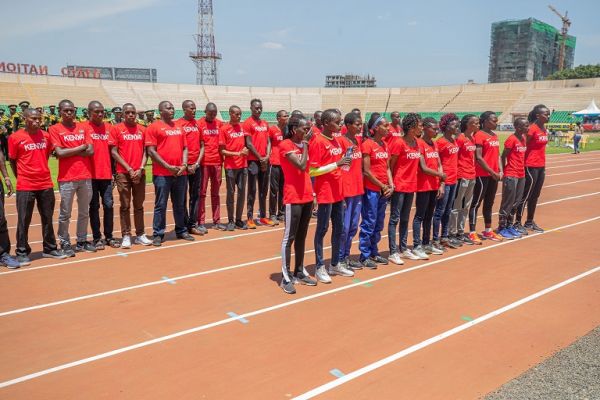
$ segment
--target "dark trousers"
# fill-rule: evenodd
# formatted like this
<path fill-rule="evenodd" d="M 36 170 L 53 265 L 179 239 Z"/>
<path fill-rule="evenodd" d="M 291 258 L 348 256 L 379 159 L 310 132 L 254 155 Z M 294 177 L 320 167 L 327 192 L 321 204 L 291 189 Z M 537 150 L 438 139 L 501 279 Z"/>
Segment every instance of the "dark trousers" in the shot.
<path fill-rule="evenodd" d="M 433 219 L 433 240 L 438 241 L 440 237 L 440 225 L 441 227 L 441 238 L 448 238 L 449 232 L 449 221 L 451 212 L 456 195 L 457 184 L 455 183 L 450 185 L 445 185 L 444 195 L 436 201 L 436 204 Z"/>
<path fill-rule="evenodd" d="M 270 165 L 270 181 L 269 204 L 269 217 L 280 216 L 283 214 L 283 192 L 284 178 L 281 166 L 277 165 Z"/>
<path fill-rule="evenodd" d="M 17 225 L 17 242 L 16 255 L 29 255 L 31 252 L 31 248 L 28 243 L 28 233 L 34 209 L 34 204 L 37 204 L 37 209 L 41 219 L 43 239 L 43 252 L 48 253 L 57 249 L 56 240 L 52 222 L 55 205 L 55 198 L 53 188 L 35 191 L 16 191 L 16 202 L 18 218 Z M 4 249 L 2 237 L 2 226 L 6 227 L 6 221 L 3 214 L 0 220 L 0 247 Z M 1 221 L 4 221 L 3 225 Z"/>
<path fill-rule="evenodd" d="M 205 223 L 206 214 L 205 209 L 207 192 L 209 181 L 210 180 L 211 203 L 211 207 L 213 218 L 213 223 L 216 224 L 220 222 L 220 197 L 219 192 L 222 181 L 222 165 L 207 165 L 202 167 L 202 181 L 200 195 L 198 223 L 202 225 Z"/>
<path fill-rule="evenodd" d="M 487 227 L 491 226 L 492 220 L 492 210 L 498 185 L 498 181 L 489 176 L 485 177 L 477 177 L 476 180 L 474 189 L 473 198 L 469 212 L 469 224 L 471 232 L 475 232 L 476 228 L 477 216 L 480 205 L 483 203 L 483 214 L 485 226 Z"/>
<path fill-rule="evenodd" d="M 265 172 L 261 170 L 259 161 L 248 161 L 247 176 L 248 184 L 247 213 L 248 219 L 252 219 L 254 216 L 254 205 L 258 182 L 258 192 L 259 214 L 259 218 L 266 218 L 266 200 L 269 182 L 268 175 L 268 168 Z"/>
<path fill-rule="evenodd" d="M 140 236 L 144 234 L 145 225 L 144 220 L 145 182 L 145 174 L 142 174 L 139 183 L 134 183 L 129 174 L 125 173 L 118 173 L 115 179 L 120 201 L 120 207 L 119 211 L 120 217 L 121 232 L 123 236 L 131 234 L 131 214 L 130 216 L 131 203 L 133 203 L 134 220 L 136 235 Z"/>
<path fill-rule="evenodd" d="M 533 221 L 537 204 L 545 179 L 545 167 L 525 167 L 525 183 L 523 195 L 517 209 L 516 221 L 521 222 L 522 217 L 524 210 L 526 204 L 527 206 L 527 217 L 526 222 L 530 222 Z"/>
<path fill-rule="evenodd" d="M 247 168 L 242 168 L 238 169 L 226 169 L 226 183 L 227 189 L 226 200 L 226 204 L 228 216 L 228 222 L 241 221 L 243 212 L 245 193 L 245 189 L 247 177 Z M 235 220 L 234 217 L 234 198 L 236 189 L 237 187 L 237 198 L 235 210 Z"/>
<path fill-rule="evenodd" d="M 185 224 L 185 196 L 187 181 L 187 177 L 183 175 L 181 176 L 153 176 L 153 181 L 155 188 L 155 206 L 153 220 L 153 235 L 163 238 L 165 233 L 166 225 L 166 212 L 169 196 L 171 196 L 172 205 L 175 223 L 175 231 L 177 235 L 187 232 L 187 228 Z"/>
<path fill-rule="evenodd" d="M 185 210 L 185 224 L 188 229 L 196 228 L 198 226 L 199 204 L 200 186 L 202 182 L 202 168 L 200 167 L 192 174 L 188 173 L 187 178 L 188 193 L 186 197 L 189 195 L 189 201 L 184 200 L 184 204 L 187 203 L 187 206 Z"/>
<path fill-rule="evenodd" d="M 291 257 L 291 250 L 292 244 L 294 245 L 295 259 L 295 265 L 294 274 L 301 272 L 308 276 L 308 274 L 304 267 L 305 242 L 312 212 L 312 202 L 301 204 L 289 204 L 285 205 L 285 229 L 281 247 L 283 281 L 287 282 L 291 281 L 290 271 Z"/>
<path fill-rule="evenodd" d="M 100 205 L 100 199 L 102 199 L 103 213 L 103 222 L 105 239 L 109 240 L 113 238 L 113 228 L 114 206 L 112 190 L 112 181 L 109 179 L 92 179 L 92 195 L 89 207 L 89 215 L 90 223 L 94 240 L 98 240 L 102 238 L 101 231 L 101 226 L 99 213 Z"/>
<path fill-rule="evenodd" d="M 408 227 L 410 211 L 411 209 L 414 196 L 414 193 L 398 192 L 393 192 L 391 199 L 391 203 L 390 216 L 388 224 L 388 236 L 390 255 L 399 252 L 404 252 L 407 248 Z M 396 228 L 399 224 L 399 245 L 397 244 L 396 237 Z"/>
<path fill-rule="evenodd" d="M 323 246 L 324 238 L 329 228 L 329 219 L 332 223 L 331 246 L 331 265 L 336 266 L 339 261 L 339 254 L 341 238 L 344 225 L 343 219 L 344 217 L 344 200 L 335 203 L 325 204 L 319 204 L 317 211 L 317 223 L 314 242 L 316 261 L 317 267 L 324 265 L 323 254 Z"/>
<path fill-rule="evenodd" d="M 4 186 L 0 182 L 0 256 L 6 253 L 10 253 L 11 244 L 8 232 L 7 222 L 5 213 L 4 204 Z"/>
<path fill-rule="evenodd" d="M 5 157 L 6 161 L 7 160 L 9 159 L 8 148 L 8 136 L 10 135 L 5 134 L 1 134 L 0 137 L 0 149 L 3 153 Z"/>
<path fill-rule="evenodd" d="M 430 243 L 431 235 L 432 220 L 436 202 L 437 189 L 431 191 L 417 192 L 416 197 L 416 209 L 413 221 L 413 247 L 416 247 L 422 244 L 427 245 Z M 421 236 L 421 227 L 423 228 L 422 237 Z"/>
<path fill-rule="evenodd" d="M 502 198 L 499 213 L 499 230 L 513 224 L 513 220 L 520 202 L 522 198 L 525 184 L 525 178 L 508 177 L 506 175 L 503 179 L 502 192 Z"/>

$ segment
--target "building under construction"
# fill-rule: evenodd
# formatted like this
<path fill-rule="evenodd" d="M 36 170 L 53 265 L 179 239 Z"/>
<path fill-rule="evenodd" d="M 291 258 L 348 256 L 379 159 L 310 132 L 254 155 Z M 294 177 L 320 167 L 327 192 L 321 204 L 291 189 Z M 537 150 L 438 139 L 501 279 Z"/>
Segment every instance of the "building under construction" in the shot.
<path fill-rule="evenodd" d="M 354 75 L 352 74 L 347 74 L 343 75 L 327 75 L 326 80 L 325 87 L 332 88 L 371 88 L 376 87 L 376 78 L 369 75 L 365 76 Z"/>
<path fill-rule="evenodd" d="M 489 74 L 489 83 L 541 80 L 559 70 L 560 50 L 563 38 L 560 31 L 552 26 L 532 18 L 524 20 L 511 20 L 492 23 Z M 576 40 L 574 36 L 567 35 L 565 42 L 564 68 L 573 68 Z"/>

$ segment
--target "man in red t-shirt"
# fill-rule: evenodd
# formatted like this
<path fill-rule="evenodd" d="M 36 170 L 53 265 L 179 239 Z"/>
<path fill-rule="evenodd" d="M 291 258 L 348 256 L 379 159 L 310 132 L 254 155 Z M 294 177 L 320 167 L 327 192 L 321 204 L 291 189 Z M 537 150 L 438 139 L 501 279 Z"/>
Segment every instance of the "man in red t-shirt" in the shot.
<path fill-rule="evenodd" d="M 92 158 L 92 196 L 89 209 L 90 221 L 93 237 L 93 243 L 97 250 L 103 250 L 106 244 L 112 247 L 120 247 L 120 243 L 113 238 L 113 215 L 114 215 L 112 187 L 112 176 L 111 159 L 109 145 L 109 140 L 111 125 L 103 121 L 104 115 L 104 106 L 98 101 L 91 101 L 88 106 L 88 111 L 89 121 L 82 123 L 92 139 L 94 150 L 94 154 Z M 103 212 L 104 240 L 102 239 L 100 218 L 99 214 L 100 204 L 100 199 L 102 199 Z"/>
<path fill-rule="evenodd" d="M 389 134 L 383 139 L 389 147 L 393 142 L 399 139 L 398 138 L 403 136 L 401 124 L 401 117 L 399 111 L 395 111 L 390 114 L 391 122 L 389 126 Z"/>
<path fill-rule="evenodd" d="M 199 235 L 204 235 L 204 231 L 198 228 L 199 195 L 202 178 L 202 169 L 199 167 L 204 156 L 204 145 L 202 135 L 199 129 L 197 121 L 195 120 L 196 106 L 192 100 L 185 100 L 182 104 L 182 108 L 184 112 L 184 116 L 175 122 L 183 131 L 186 136 L 188 155 L 188 162 L 187 173 L 189 202 L 185 211 L 185 217 L 186 225 L 190 234 Z"/>
<path fill-rule="evenodd" d="M 145 132 L 145 142 L 148 154 L 153 160 L 152 170 L 155 189 L 155 204 L 153 220 L 153 246 L 160 246 L 164 240 L 166 221 L 167 204 L 170 195 L 175 223 L 176 238 L 194 242 L 194 237 L 189 234 L 185 222 L 185 198 L 187 182 L 186 174 L 188 163 L 187 139 L 182 129 L 173 121 L 174 111 L 173 103 L 166 101 L 161 101 L 158 108 L 161 116 L 161 120 L 157 120 L 148 127 Z"/>
<path fill-rule="evenodd" d="M 258 99 L 253 99 L 250 104 L 252 115 L 243 124 L 244 131 L 248 133 L 246 140 L 246 146 L 249 151 L 248 158 L 248 187 L 247 206 L 248 228 L 255 229 L 256 225 L 254 218 L 254 205 L 258 180 L 258 185 L 259 217 L 258 221 L 260 225 L 273 226 L 273 222 L 266 218 L 266 200 L 269 181 L 268 177 L 269 167 L 269 159 L 271 151 L 271 144 L 268 131 L 269 127 L 268 123 L 260 118 L 262 111 L 262 102 Z"/>
<path fill-rule="evenodd" d="M 67 256 L 71 257 L 75 256 L 75 251 L 95 252 L 96 248 L 93 244 L 87 241 L 87 231 L 89 216 L 89 206 L 92 195 L 92 158 L 94 151 L 92 139 L 85 127 L 75 121 L 75 105 L 69 100 L 64 100 L 59 103 L 59 112 L 62 122 L 56 124 L 49 128 L 50 140 L 54 149 L 55 154 L 59 161 L 58 182 L 61 199 L 58 221 L 58 237 L 61 247 Z M 70 242 L 69 227 L 74 197 L 77 196 L 78 215 L 77 222 L 77 244 L 74 252 Z"/>
<path fill-rule="evenodd" d="M 269 127 L 269 136 L 271 143 L 270 170 L 269 217 L 274 225 L 278 225 L 279 221 L 283 221 L 283 194 L 284 178 L 281 166 L 279 150 L 278 146 L 284 138 L 283 137 L 286 130 L 289 117 L 287 111 L 281 110 L 277 112 L 277 125 L 273 125 Z"/>
<path fill-rule="evenodd" d="M 227 231 L 232 231 L 236 229 L 246 230 L 249 227 L 242 220 L 247 174 L 247 157 L 249 151 L 245 144 L 245 140 L 248 134 L 243 128 L 240 123 L 241 117 L 241 109 L 236 105 L 229 107 L 230 122 L 219 127 L 219 150 L 224 159 L 227 191 L 226 198 L 226 202 L 228 217 Z M 238 193 L 234 215 L 234 199 L 236 188 Z"/>
<path fill-rule="evenodd" d="M 144 168 L 147 160 L 147 156 L 145 148 L 145 129 L 136 122 L 137 111 L 134 105 L 130 103 L 125 103 L 122 108 L 124 116 L 123 122 L 113 126 L 109 143 L 112 157 L 116 162 L 116 172 L 115 179 L 120 201 L 120 221 L 122 237 L 121 248 L 131 248 L 131 223 L 130 208 L 133 201 L 134 220 L 136 233 L 135 243 L 147 246 L 153 243 L 144 233 L 144 208 L 146 181 Z"/>
<path fill-rule="evenodd" d="M 214 103 L 207 103 L 205 110 L 205 117 L 198 119 L 198 126 L 203 139 L 204 151 L 204 156 L 201 161 L 202 171 L 202 180 L 200 192 L 199 210 L 198 217 L 198 229 L 206 234 L 207 232 L 205 225 L 205 209 L 207 190 L 210 180 L 211 201 L 211 205 L 213 221 L 213 228 L 219 230 L 225 230 L 226 226 L 220 223 L 220 199 L 219 192 L 222 180 L 222 170 L 223 162 L 221 154 L 219 152 L 219 129 L 222 124 L 222 122 L 216 118 L 218 112 L 217 107 Z"/>

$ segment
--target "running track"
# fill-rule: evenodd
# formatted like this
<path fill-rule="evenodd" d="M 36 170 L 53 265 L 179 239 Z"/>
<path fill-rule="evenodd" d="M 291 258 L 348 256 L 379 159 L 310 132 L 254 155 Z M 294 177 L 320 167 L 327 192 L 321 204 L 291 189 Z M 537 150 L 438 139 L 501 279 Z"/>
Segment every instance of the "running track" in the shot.
<path fill-rule="evenodd" d="M 279 288 L 279 249 L 283 226 L 228 233 L 213 231 L 193 243 L 169 240 L 162 248 L 111 249 L 58 262 L 38 258 L 31 266 L 15 271 L 1 270 L 0 343 L 0 399 L 131 398 L 158 399 L 171 398 L 309 398 L 313 396 L 339 399 L 474 398 L 487 394 L 600 324 L 600 257 L 595 240 L 600 227 L 600 153 L 549 156 L 547 177 L 535 220 L 549 232 L 513 242 L 487 243 L 480 247 L 465 247 L 427 261 L 408 262 L 403 266 L 384 266 L 375 271 L 358 271 L 356 278 L 334 278 L 334 284 L 299 288 L 295 296 L 285 295 Z M 16 225 L 14 197 L 5 202 L 9 228 Z M 311 224 L 306 259 L 312 273 L 314 259 Z M 31 226 L 30 241 L 41 240 L 40 226 Z M 147 212 L 152 210 L 153 193 L 147 193 Z M 151 232 L 151 213 L 146 214 L 147 233 Z M 380 249 L 387 250 L 387 237 L 383 237 Z M 41 251 L 41 243 L 32 244 L 34 253 Z M 114 232 L 120 232 L 116 215 Z"/>

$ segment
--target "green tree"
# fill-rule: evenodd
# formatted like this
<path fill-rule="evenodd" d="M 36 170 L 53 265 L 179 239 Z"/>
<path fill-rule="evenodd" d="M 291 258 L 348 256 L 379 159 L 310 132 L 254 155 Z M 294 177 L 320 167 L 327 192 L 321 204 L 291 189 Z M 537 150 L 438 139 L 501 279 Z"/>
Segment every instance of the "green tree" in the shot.
<path fill-rule="evenodd" d="M 588 65 L 581 65 L 571 69 L 567 69 L 560 71 L 558 71 L 545 78 L 548 80 L 578 79 L 595 78 L 600 77 L 600 64 L 593 65 L 592 64 Z"/>

